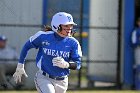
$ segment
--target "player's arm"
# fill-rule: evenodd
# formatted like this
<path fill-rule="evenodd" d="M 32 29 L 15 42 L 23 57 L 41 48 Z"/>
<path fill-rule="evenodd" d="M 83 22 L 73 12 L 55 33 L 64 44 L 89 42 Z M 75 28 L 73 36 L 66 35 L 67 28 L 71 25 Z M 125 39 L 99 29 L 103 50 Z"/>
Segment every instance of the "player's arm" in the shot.
<path fill-rule="evenodd" d="M 37 48 L 35 49 L 39 48 L 39 47 L 41 44 L 41 39 L 42 31 L 39 31 L 39 32 L 32 36 L 30 38 L 24 45 L 20 54 L 19 63 L 20 63 L 24 64 L 26 56 L 28 52 L 31 48 Z"/>
<path fill-rule="evenodd" d="M 24 65 L 25 59 L 26 56 L 28 51 L 32 48 L 35 47 L 29 42 L 31 41 L 27 41 L 23 47 L 21 52 L 20 55 L 19 61 L 17 65 L 16 71 L 13 75 L 14 79 L 16 83 L 21 82 L 21 79 L 22 75 L 26 75 L 24 76 L 28 77 L 24 69 Z"/>
<path fill-rule="evenodd" d="M 53 66 L 56 66 L 62 68 L 68 68 L 73 70 L 80 69 L 81 65 L 81 58 L 82 54 L 80 45 L 77 43 L 73 46 L 73 50 L 72 48 L 70 59 L 72 60 L 70 62 L 66 62 L 62 57 L 56 57 L 52 59 Z"/>
<path fill-rule="evenodd" d="M 82 53 L 80 45 L 78 41 L 74 42 L 74 43 L 72 47 L 71 56 L 70 54 L 71 61 L 69 62 L 65 62 L 69 64 L 67 65 L 69 69 L 76 70 L 80 69 L 81 67 L 81 61 Z"/>
<path fill-rule="evenodd" d="M 135 29 L 132 33 L 132 37 L 131 38 L 132 44 L 136 45 L 137 41 L 137 33 Z"/>
<path fill-rule="evenodd" d="M 34 48 L 33 44 L 28 40 L 23 47 L 21 53 L 20 54 L 19 63 L 24 64 L 26 56 L 28 52 L 31 48 Z"/>
<path fill-rule="evenodd" d="M 82 68 L 81 67 L 81 60 L 82 54 L 81 47 L 78 41 L 75 43 L 74 43 L 71 55 L 71 60 L 73 61 L 69 62 L 69 69 L 73 69 L 74 70 Z"/>
<path fill-rule="evenodd" d="M 140 45 L 140 32 L 137 31 L 137 29 L 133 31 L 132 34 L 131 40 L 133 45 L 136 46 Z"/>
<path fill-rule="evenodd" d="M 28 52 L 31 48 L 38 48 L 40 45 L 40 41 L 39 43 L 40 39 L 40 35 L 41 35 L 39 32 L 37 33 L 33 36 L 30 38 L 31 39 L 27 41 L 23 47 L 21 52 L 20 55 L 19 61 L 17 65 L 16 71 L 13 75 L 14 79 L 16 83 L 21 82 L 21 78 L 23 74 L 24 75 L 27 77 L 27 75 L 24 69 L 24 65 L 26 56 Z"/>

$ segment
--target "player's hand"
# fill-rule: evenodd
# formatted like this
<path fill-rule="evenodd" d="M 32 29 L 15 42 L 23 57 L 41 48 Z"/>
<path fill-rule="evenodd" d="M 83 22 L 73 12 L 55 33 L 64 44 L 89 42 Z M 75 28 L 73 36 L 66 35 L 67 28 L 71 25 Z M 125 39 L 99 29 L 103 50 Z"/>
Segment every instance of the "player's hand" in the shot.
<path fill-rule="evenodd" d="M 52 59 L 53 66 L 56 66 L 62 68 L 68 68 L 69 67 L 69 63 L 65 61 L 62 57 L 56 57 Z"/>
<path fill-rule="evenodd" d="M 16 70 L 17 71 L 13 74 L 14 80 L 16 83 L 21 82 L 21 79 L 22 75 L 25 75 L 25 77 L 28 77 L 24 69 L 24 64 L 18 63 Z"/>

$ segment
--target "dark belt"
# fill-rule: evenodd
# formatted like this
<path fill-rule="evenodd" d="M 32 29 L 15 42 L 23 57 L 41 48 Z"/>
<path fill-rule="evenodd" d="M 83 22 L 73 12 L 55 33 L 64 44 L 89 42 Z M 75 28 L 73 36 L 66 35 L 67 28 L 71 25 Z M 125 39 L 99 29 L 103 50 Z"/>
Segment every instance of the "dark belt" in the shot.
<path fill-rule="evenodd" d="M 48 75 L 49 78 L 57 80 L 63 80 L 67 77 L 59 77 Z M 43 71 L 42 75 L 46 76 L 46 73 L 44 72 Z"/>

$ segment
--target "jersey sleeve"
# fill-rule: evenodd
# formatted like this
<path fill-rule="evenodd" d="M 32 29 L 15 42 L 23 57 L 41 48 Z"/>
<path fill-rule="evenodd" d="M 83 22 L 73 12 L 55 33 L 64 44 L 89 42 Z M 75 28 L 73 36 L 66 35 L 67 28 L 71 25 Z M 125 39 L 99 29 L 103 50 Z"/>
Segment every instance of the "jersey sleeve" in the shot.
<path fill-rule="evenodd" d="M 77 69 L 80 69 L 81 67 L 81 60 L 82 54 L 81 47 L 78 41 L 76 42 L 75 42 L 72 49 L 71 56 L 72 61 L 76 63 L 77 65 Z"/>
<path fill-rule="evenodd" d="M 138 31 L 137 30 L 137 29 L 133 31 L 132 34 L 131 40 L 134 47 L 135 45 L 135 47 L 139 45 L 140 45 L 140 32 Z"/>
<path fill-rule="evenodd" d="M 34 48 L 34 44 L 33 46 L 32 43 L 30 43 L 29 39 L 24 45 L 21 51 L 19 59 L 19 63 L 20 63 L 24 64 L 26 56 L 28 52 L 31 48 Z"/>
<path fill-rule="evenodd" d="M 20 63 L 24 64 L 28 51 L 32 48 L 37 48 L 35 49 L 39 48 L 39 47 L 41 44 L 41 35 L 43 32 L 44 31 L 40 31 L 38 32 L 34 35 L 29 38 L 29 39 L 24 45 L 21 51 L 19 59 L 19 63 Z"/>
<path fill-rule="evenodd" d="M 41 46 L 41 35 L 45 32 L 42 31 L 37 32 L 35 35 L 34 35 L 29 38 L 30 43 L 32 43 L 32 44 L 36 49 L 40 47 L 38 46 Z"/>
<path fill-rule="evenodd" d="M 132 44 L 136 44 L 136 38 L 137 40 L 136 35 L 136 31 L 135 29 L 132 33 L 132 39 L 131 37 Z"/>

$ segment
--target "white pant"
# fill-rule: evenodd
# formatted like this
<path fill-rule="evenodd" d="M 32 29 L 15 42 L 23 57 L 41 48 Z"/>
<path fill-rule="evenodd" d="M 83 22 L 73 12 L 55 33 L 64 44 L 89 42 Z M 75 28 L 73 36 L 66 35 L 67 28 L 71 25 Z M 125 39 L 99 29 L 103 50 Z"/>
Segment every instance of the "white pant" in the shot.
<path fill-rule="evenodd" d="M 135 60 L 135 65 L 140 65 L 140 47 L 136 47 L 134 51 L 135 53 L 134 52 Z"/>
<path fill-rule="evenodd" d="M 42 71 L 39 70 L 36 74 L 34 80 L 36 87 L 37 91 L 40 93 L 66 93 L 66 91 L 68 87 L 68 77 L 63 80 L 55 80 L 50 78 L 46 75 L 47 76 L 42 75 Z"/>

